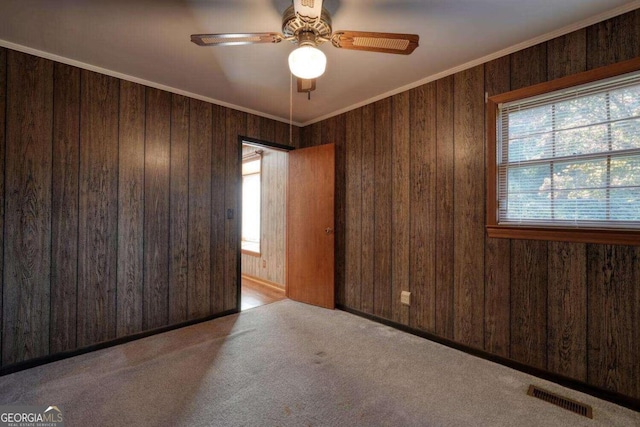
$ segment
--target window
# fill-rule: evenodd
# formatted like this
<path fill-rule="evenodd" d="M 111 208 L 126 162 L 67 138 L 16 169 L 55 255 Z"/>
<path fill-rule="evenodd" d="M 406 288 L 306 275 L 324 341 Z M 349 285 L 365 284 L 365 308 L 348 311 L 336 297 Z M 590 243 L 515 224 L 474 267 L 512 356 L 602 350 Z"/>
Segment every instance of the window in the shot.
<path fill-rule="evenodd" d="M 628 70 L 637 67 L 637 60 L 612 66 L 497 96 L 490 99 L 489 112 L 492 122 L 489 127 L 494 136 L 490 140 L 489 194 L 494 200 L 488 200 L 488 232 L 490 236 L 621 243 L 640 242 L 640 72 Z"/>
<path fill-rule="evenodd" d="M 242 171 L 242 228 L 241 247 L 244 252 L 259 255 L 260 251 L 261 217 L 261 150 L 256 152 L 243 156 Z"/>

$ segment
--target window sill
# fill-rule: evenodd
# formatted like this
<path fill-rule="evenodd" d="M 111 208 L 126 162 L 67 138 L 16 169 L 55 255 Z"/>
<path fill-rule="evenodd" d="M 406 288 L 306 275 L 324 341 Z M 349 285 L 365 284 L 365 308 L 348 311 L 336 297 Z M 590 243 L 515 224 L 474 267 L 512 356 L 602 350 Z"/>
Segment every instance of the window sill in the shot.
<path fill-rule="evenodd" d="M 251 241 L 242 240 L 241 243 L 241 253 L 244 254 L 252 256 L 259 257 L 261 254 L 260 247 L 260 243 Z"/>
<path fill-rule="evenodd" d="M 262 253 L 253 251 L 246 249 L 242 249 L 241 252 L 242 254 L 256 257 L 260 257 L 262 255 L 260 254 Z"/>
<path fill-rule="evenodd" d="M 610 244 L 629 245 L 640 245 L 640 230 L 620 229 L 579 229 L 544 227 L 487 225 L 486 228 L 488 237 L 495 238 L 534 240 L 559 241 L 582 243 Z"/>

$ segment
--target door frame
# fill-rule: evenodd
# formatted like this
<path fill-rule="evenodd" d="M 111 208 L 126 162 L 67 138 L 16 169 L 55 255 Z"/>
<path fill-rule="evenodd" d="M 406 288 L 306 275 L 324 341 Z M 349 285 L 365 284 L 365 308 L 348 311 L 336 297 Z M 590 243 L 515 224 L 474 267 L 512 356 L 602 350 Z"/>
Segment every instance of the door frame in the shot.
<path fill-rule="evenodd" d="M 237 172 L 236 197 L 238 201 L 237 206 L 236 219 L 236 224 L 237 246 L 236 250 L 237 254 L 236 273 L 237 277 L 236 288 L 236 311 L 241 312 L 241 289 L 242 277 L 241 269 L 242 253 L 241 249 L 242 215 L 242 145 L 246 143 L 259 147 L 263 147 L 267 149 L 289 152 L 296 149 L 295 147 L 271 142 L 255 138 L 238 135 L 237 154 L 239 166 Z M 287 191 L 287 183 L 285 183 L 285 194 Z M 286 273 L 285 275 L 285 290 L 286 288 Z M 286 272 L 286 262 L 285 264 L 285 274 Z"/>

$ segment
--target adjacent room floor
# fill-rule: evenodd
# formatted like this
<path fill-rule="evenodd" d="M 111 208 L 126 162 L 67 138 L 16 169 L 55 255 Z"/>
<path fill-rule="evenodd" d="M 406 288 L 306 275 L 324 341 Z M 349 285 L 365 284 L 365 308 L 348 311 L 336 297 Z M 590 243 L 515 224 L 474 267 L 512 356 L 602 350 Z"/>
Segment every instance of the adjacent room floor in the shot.
<path fill-rule="evenodd" d="M 0 400 L 5 404 L 56 405 L 63 410 L 66 426 L 515 426 L 640 426 L 640 414 L 624 408 L 359 317 L 340 311 L 322 309 L 288 300 L 284 300 L 233 315 L 27 370 L 0 378 Z M 589 419 L 525 395 L 530 382 L 593 406 L 594 420 Z"/>
<path fill-rule="evenodd" d="M 242 311 L 263 305 L 269 304 L 286 298 L 284 290 L 271 286 L 243 277 L 241 284 L 241 309 Z"/>

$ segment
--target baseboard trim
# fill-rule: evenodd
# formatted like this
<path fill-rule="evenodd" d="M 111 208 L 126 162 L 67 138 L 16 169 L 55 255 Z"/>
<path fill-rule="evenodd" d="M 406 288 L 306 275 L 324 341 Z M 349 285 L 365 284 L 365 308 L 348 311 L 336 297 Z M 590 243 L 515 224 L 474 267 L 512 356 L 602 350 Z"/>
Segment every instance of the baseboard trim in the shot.
<path fill-rule="evenodd" d="M 158 334 L 193 325 L 229 315 L 238 313 L 239 309 L 232 309 L 216 314 L 197 319 L 187 321 L 176 324 L 153 329 L 130 335 L 94 344 L 76 349 L 36 358 L 1 367 L 0 370 L 0 376 L 2 376 L 65 359 L 100 350 L 119 345 Z"/>
<path fill-rule="evenodd" d="M 285 287 L 276 283 L 271 281 L 246 274 L 242 274 L 242 279 L 245 280 L 253 282 L 257 284 L 269 287 L 281 292 L 285 292 Z"/>
<path fill-rule="evenodd" d="M 349 313 L 356 315 L 429 340 L 483 359 L 488 360 L 560 385 L 616 404 L 638 412 L 640 412 L 640 399 L 636 399 L 622 394 L 597 387 L 578 380 L 538 368 L 533 367 L 511 359 L 497 355 L 475 348 L 414 328 L 383 318 L 356 310 L 345 306 L 341 304 L 336 304 L 336 308 Z"/>

